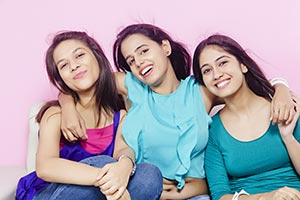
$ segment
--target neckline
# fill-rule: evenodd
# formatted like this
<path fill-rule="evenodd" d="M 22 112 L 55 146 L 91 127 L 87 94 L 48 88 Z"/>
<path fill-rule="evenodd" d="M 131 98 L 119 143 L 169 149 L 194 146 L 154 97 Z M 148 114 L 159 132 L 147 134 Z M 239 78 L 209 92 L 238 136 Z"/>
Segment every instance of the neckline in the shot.
<path fill-rule="evenodd" d="M 149 89 L 152 95 L 155 100 L 163 99 L 164 100 L 171 97 L 172 96 L 176 95 L 178 92 L 179 91 L 181 90 L 183 83 L 181 79 L 179 85 L 173 92 L 172 92 L 168 94 L 161 94 L 154 92 L 149 86 Z"/>
<path fill-rule="evenodd" d="M 220 113 L 219 113 L 216 115 L 218 120 L 221 125 L 221 126 L 225 133 L 227 135 L 233 140 L 240 143 L 252 143 L 258 141 L 262 139 L 269 133 L 271 128 L 276 125 L 272 125 L 270 121 L 270 123 L 268 127 L 264 133 L 258 137 L 254 139 L 246 141 L 243 141 L 238 139 L 231 135 L 229 131 L 228 131 L 224 125 L 220 116 Z"/>

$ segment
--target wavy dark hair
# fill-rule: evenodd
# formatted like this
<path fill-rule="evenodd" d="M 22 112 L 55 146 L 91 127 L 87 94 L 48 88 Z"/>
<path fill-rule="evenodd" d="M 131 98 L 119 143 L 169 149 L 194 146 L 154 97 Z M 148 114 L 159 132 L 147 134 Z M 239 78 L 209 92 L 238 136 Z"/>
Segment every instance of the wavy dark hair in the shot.
<path fill-rule="evenodd" d="M 100 71 L 99 76 L 95 84 L 96 89 L 94 94 L 96 98 L 96 106 L 99 114 L 98 123 L 100 122 L 100 114 L 102 111 L 106 112 L 109 116 L 113 116 L 113 111 L 117 111 L 124 107 L 123 103 L 118 94 L 114 79 L 112 72 L 112 68 L 109 62 L 102 49 L 95 39 L 89 36 L 86 32 L 74 31 L 65 31 L 67 32 L 62 32 L 56 35 L 53 40 L 46 53 L 46 68 L 48 76 L 50 81 L 59 91 L 63 93 L 72 95 L 74 99 L 75 103 L 77 103 L 79 99 L 78 95 L 75 91 L 68 87 L 62 79 L 60 75 L 57 67 L 53 58 L 53 54 L 57 46 L 62 42 L 68 40 L 75 40 L 79 41 L 87 46 L 91 50 L 95 57 L 98 63 Z M 42 116 L 47 109 L 51 106 L 55 105 L 59 105 L 57 101 L 52 101 L 45 104 L 42 108 L 39 115 L 37 115 L 37 121 L 40 121 Z"/>
<path fill-rule="evenodd" d="M 261 69 L 258 65 L 236 41 L 229 37 L 224 35 L 218 34 L 214 34 L 199 43 L 195 50 L 193 57 L 193 71 L 195 78 L 199 83 L 204 85 L 202 74 L 200 68 L 199 61 L 199 57 L 205 47 L 212 45 L 217 46 L 235 57 L 239 62 L 247 67 L 249 71 L 245 75 L 246 82 L 249 87 L 256 95 L 264 97 L 270 100 L 270 95 L 273 96 L 274 94 L 274 89 L 269 82 Z"/>
<path fill-rule="evenodd" d="M 121 45 L 124 40 L 129 36 L 135 34 L 141 34 L 161 45 L 163 40 L 168 40 L 170 43 L 172 51 L 169 57 L 176 75 L 177 79 L 184 79 L 190 75 L 191 69 L 191 57 L 184 45 L 180 43 L 173 40 L 165 31 L 158 27 L 150 24 L 134 24 L 126 27 L 118 33 L 117 38 L 113 46 L 113 57 L 114 63 L 118 71 L 131 71 L 124 57 L 121 52 Z"/>

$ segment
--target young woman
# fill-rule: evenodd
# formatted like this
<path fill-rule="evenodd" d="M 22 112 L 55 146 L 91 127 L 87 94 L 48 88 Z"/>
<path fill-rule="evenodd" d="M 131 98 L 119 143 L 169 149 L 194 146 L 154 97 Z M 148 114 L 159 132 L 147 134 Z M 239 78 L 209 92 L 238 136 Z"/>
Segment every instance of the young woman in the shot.
<path fill-rule="evenodd" d="M 135 24 L 126 27 L 119 33 L 114 44 L 114 61 L 118 70 L 126 73 L 121 72 L 115 73 L 118 91 L 123 97 L 129 110 L 122 130 L 124 137 L 129 146 L 134 149 L 137 163 L 148 162 L 156 165 L 163 172 L 164 182 L 161 199 L 200 199 L 209 198 L 204 171 L 204 151 L 208 137 L 208 125 L 211 119 L 207 114 L 214 103 L 214 96 L 209 93 L 206 88 L 198 84 L 190 74 L 190 56 L 182 44 L 173 40 L 167 33 L 158 27 L 148 24 Z M 82 131 L 69 125 L 65 125 L 64 131 L 74 133 L 71 137 L 76 138 L 80 137 Z M 66 103 L 66 99 L 62 99 L 63 107 L 68 108 L 68 116 L 74 116 L 71 110 L 75 110 L 70 103 Z M 71 123 L 77 122 L 73 117 Z"/>
<path fill-rule="evenodd" d="M 249 56 L 237 42 L 227 36 L 221 35 L 212 35 L 198 45 L 194 53 L 193 68 L 196 78 L 200 83 L 204 84 L 211 93 L 223 99 L 225 103 L 225 107 L 213 117 L 213 121 L 210 126 L 210 134 L 208 144 L 206 149 L 205 168 L 212 199 L 237 199 L 240 194 L 242 199 L 300 199 L 300 180 L 299 176 L 300 166 L 300 143 L 299 102 L 295 98 L 295 104 L 296 114 L 290 124 L 281 123 L 274 125 L 270 123 L 271 101 L 274 94 L 274 89 L 265 77 L 258 65 Z"/>
<path fill-rule="evenodd" d="M 79 114 L 86 124 L 88 139 L 75 142 L 69 142 L 64 139 L 60 130 L 61 124 L 61 111 L 57 101 L 50 102 L 41 109 L 37 119 L 40 124 L 39 141 L 36 164 L 36 171 L 22 178 L 19 182 L 17 193 L 17 199 L 82 199 L 158 199 L 162 189 L 162 177 L 158 168 L 150 164 L 141 164 L 136 167 L 134 161 L 134 152 L 124 141 L 120 128 L 123 123 L 126 113 L 121 107 L 109 62 L 98 43 L 84 32 L 69 31 L 56 35 L 46 54 L 46 62 L 47 72 L 50 80 L 61 92 L 72 95 L 76 103 L 76 108 Z"/>

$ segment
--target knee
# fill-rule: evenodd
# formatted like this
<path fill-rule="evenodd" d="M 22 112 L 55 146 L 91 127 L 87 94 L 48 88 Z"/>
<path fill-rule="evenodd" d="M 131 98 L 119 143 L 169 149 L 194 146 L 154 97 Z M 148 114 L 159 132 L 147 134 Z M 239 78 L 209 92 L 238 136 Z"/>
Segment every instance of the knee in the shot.
<path fill-rule="evenodd" d="M 146 163 L 142 163 L 137 165 L 137 173 L 133 176 L 137 176 L 139 177 L 140 183 L 146 191 L 161 191 L 163 186 L 163 179 L 161 171 L 160 172 L 159 168 L 152 164 Z"/>
<path fill-rule="evenodd" d="M 162 185 L 162 181 L 163 179 L 162 174 L 158 167 L 152 164 L 148 163 L 142 163 L 138 165 L 138 169 L 139 167 L 143 170 L 141 170 L 144 175 L 148 177 L 148 176 L 153 178 L 152 179 L 156 180 L 157 183 L 161 182 Z"/>

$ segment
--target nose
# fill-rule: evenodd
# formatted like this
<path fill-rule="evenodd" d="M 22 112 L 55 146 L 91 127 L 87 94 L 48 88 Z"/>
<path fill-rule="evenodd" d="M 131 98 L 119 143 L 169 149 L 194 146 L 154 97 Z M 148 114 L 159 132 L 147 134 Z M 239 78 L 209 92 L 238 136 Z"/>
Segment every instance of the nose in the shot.
<path fill-rule="evenodd" d="M 77 62 L 73 61 L 72 63 L 71 61 L 71 67 L 70 68 L 72 72 L 77 70 L 80 66 Z"/>
<path fill-rule="evenodd" d="M 214 79 L 216 80 L 223 76 L 223 72 L 217 67 L 215 67 L 214 70 Z"/>
<path fill-rule="evenodd" d="M 142 66 L 143 62 L 144 64 L 144 59 L 140 56 L 136 56 L 135 60 L 136 64 L 138 67 Z"/>

